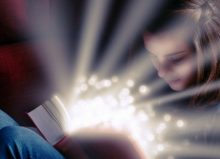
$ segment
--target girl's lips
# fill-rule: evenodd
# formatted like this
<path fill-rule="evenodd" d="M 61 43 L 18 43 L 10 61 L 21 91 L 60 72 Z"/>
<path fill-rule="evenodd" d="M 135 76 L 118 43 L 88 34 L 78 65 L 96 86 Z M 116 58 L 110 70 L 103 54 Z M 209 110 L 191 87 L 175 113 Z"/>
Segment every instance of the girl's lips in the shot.
<path fill-rule="evenodd" d="M 174 79 L 176 80 L 171 80 L 171 82 L 177 82 L 181 80 L 178 79 Z"/>
<path fill-rule="evenodd" d="M 164 78 L 164 80 L 167 84 L 171 85 L 175 85 L 180 83 L 181 81 L 181 79 L 179 78 Z"/>
<path fill-rule="evenodd" d="M 180 79 L 176 79 L 172 80 L 170 80 L 167 82 L 171 84 L 175 84 L 181 81 L 180 80 Z"/>

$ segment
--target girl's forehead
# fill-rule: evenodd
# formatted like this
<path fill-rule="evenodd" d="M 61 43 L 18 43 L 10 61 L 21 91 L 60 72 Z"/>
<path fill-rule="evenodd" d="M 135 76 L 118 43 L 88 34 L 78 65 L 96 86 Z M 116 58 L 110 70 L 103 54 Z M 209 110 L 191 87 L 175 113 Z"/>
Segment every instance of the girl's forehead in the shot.
<path fill-rule="evenodd" d="M 186 37 L 181 34 L 180 34 L 173 32 L 165 32 L 158 34 L 154 35 L 150 35 L 150 37 L 144 37 L 144 41 L 145 47 L 150 53 L 161 56 L 166 56 L 179 52 L 185 51 L 189 51 L 190 49 L 189 42 L 188 42 Z"/>

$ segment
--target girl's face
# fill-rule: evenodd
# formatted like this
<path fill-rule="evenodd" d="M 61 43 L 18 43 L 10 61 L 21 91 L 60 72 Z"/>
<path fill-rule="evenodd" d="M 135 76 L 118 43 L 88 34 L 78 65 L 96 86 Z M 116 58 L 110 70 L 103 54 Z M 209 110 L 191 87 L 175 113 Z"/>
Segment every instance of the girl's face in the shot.
<path fill-rule="evenodd" d="M 186 38 L 184 38 L 184 35 L 179 35 L 175 33 L 169 33 L 161 33 L 157 35 L 154 36 L 144 35 L 144 40 L 145 48 L 150 52 L 150 56 L 155 67 L 158 73 L 158 76 L 165 80 L 168 84 L 173 90 L 178 91 L 182 90 L 188 87 L 193 83 L 196 78 L 195 71 L 196 61 L 193 56 L 193 53 L 190 47 L 187 42 Z"/>

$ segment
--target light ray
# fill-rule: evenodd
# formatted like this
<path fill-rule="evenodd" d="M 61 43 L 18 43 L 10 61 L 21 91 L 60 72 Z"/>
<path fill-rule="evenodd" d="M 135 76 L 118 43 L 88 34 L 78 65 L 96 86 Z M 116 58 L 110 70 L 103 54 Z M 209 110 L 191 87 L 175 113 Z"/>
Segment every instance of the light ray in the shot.
<path fill-rule="evenodd" d="M 196 158 L 200 157 L 207 158 L 219 158 L 220 154 L 219 149 L 219 147 L 214 145 L 201 145 L 195 144 L 187 145 L 183 145 L 179 143 L 177 143 L 173 145 L 168 144 L 170 145 L 166 146 L 170 148 L 169 149 L 164 151 L 161 155 L 163 156 L 163 154 L 172 154 L 172 156 L 183 156 L 189 158 Z M 180 146 L 177 146 L 178 145 Z"/>
<path fill-rule="evenodd" d="M 87 3 L 87 9 L 84 20 L 80 44 L 78 52 L 79 56 L 76 66 L 76 71 L 73 88 L 75 92 L 71 95 L 78 96 L 78 101 L 72 96 L 70 97 L 75 100 L 68 108 L 75 122 L 72 127 L 75 131 L 85 127 L 96 127 L 101 125 L 112 127 L 118 130 L 124 130 L 130 133 L 133 138 L 147 151 L 156 146 L 156 152 L 162 153 L 171 152 L 175 154 L 185 154 L 193 156 L 200 155 L 218 157 L 220 154 L 215 146 L 189 145 L 178 150 L 176 146 L 167 144 L 162 142 L 156 145 L 153 142 L 158 139 L 163 140 L 160 138 L 170 125 L 175 123 L 175 127 L 169 128 L 169 132 L 176 129 L 184 130 L 185 128 L 189 129 L 189 134 L 193 134 L 198 132 L 204 130 L 202 122 L 209 116 L 205 116 L 201 121 L 191 125 L 192 127 L 188 126 L 186 121 L 180 118 L 175 121 L 171 115 L 167 114 L 164 116 L 164 120 L 157 125 L 149 120 L 154 120 L 155 114 L 154 109 L 154 104 L 160 103 L 164 103 L 191 96 L 203 89 L 203 86 L 198 86 L 179 93 L 175 93 L 152 99 L 149 101 L 138 101 L 142 97 L 139 93 L 143 93 L 160 88 L 163 84 L 161 80 L 157 80 L 152 83 L 142 86 L 139 82 L 146 76 L 151 74 L 152 69 L 152 65 L 149 65 L 149 59 L 142 56 L 138 57 L 133 62 L 121 76 L 110 79 L 105 78 L 100 80 L 98 76 L 104 77 L 110 73 L 118 63 L 129 44 L 134 40 L 137 33 L 146 21 L 150 21 L 154 9 L 161 5 L 160 1 L 136 1 L 129 4 L 121 17 L 108 46 L 106 50 L 104 59 L 101 63 L 97 74 L 88 79 L 86 76 L 91 73 L 88 70 L 91 64 L 96 48 L 98 44 L 100 35 L 106 15 L 108 12 L 110 1 L 106 0 L 101 1 L 96 0 Z M 66 62 L 62 54 L 65 49 L 63 45 L 65 38 L 52 31 L 52 37 L 44 38 L 37 42 L 39 52 L 44 55 L 39 57 L 43 60 L 50 78 L 58 86 L 65 83 L 66 71 Z M 211 91 L 220 88 L 220 80 L 207 85 L 206 91 Z M 32 34 L 43 34 L 40 29 L 32 28 Z M 134 87 L 140 87 L 140 92 L 136 92 L 133 96 L 131 92 Z M 62 32 L 63 27 L 59 26 L 56 31 Z M 47 23 L 43 23 L 38 27 L 44 28 Z M 43 17 L 44 11 L 35 17 Z M 36 23 L 33 21 L 30 27 L 34 27 Z M 81 77 L 86 77 L 79 83 Z M 195 118 L 191 118 L 187 121 L 195 120 Z M 156 128 L 151 130 L 154 125 Z M 218 126 L 215 129 L 220 130 Z M 184 30 L 181 35 L 185 33 Z"/>
<path fill-rule="evenodd" d="M 152 17 L 152 16 L 154 9 L 158 7 L 158 5 L 162 5 L 163 0 L 159 3 L 155 1 L 150 0 L 146 1 L 147 0 L 142 0 L 138 1 L 133 1 L 128 4 L 127 5 L 124 12 L 123 13 L 120 18 L 115 30 L 114 31 L 110 41 L 104 54 L 105 56 L 101 63 L 98 71 L 102 77 L 103 76 L 108 75 L 113 69 L 117 64 L 120 59 L 121 58 L 123 53 L 129 45 L 135 38 L 138 32 L 143 26 L 143 23 L 144 25 L 148 19 L 148 23 Z"/>
<path fill-rule="evenodd" d="M 83 26 L 79 45 L 78 56 L 79 56 L 77 60 L 76 67 L 76 71 L 73 77 L 74 77 L 74 83 L 73 87 L 75 87 L 75 86 L 80 79 L 81 78 L 87 76 L 89 67 L 91 66 L 91 62 L 92 62 L 97 45 L 99 41 L 101 31 L 103 28 L 104 21 L 108 12 L 110 1 L 108 0 L 99 1 L 101 0 L 96 0 L 94 1 L 89 1 L 86 5 L 86 11 L 85 16 L 83 19 Z"/>
<path fill-rule="evenodd" d="M 196 94 L 200 91 L 202 90 L 200 89 L 204 87 L 202 86 L 197 86 L 197 87 L 189 89 L 185 91 L 173 93 L 169 95 L 167 95 L 154 99 L 151 100 L 150 103 L 164 103 L 168 102 L 173 101 L 187 97 L 188 97 L 192 96 Z M 213 82 L 209 84 L 208 84 L 204 86 L 208 86 L 207 89 L 205 89 L 203 93 L 215 90 L 220 88 L 220 81 L 217 81 Z"/>

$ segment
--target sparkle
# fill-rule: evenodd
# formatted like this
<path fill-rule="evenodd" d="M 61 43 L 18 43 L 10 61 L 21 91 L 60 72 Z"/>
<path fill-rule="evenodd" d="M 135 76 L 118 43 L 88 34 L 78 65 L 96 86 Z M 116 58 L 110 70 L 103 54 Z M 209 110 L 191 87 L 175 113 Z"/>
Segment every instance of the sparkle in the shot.
<path fill-rule="evenodd" d="M 167 128 L 167 122 L 171 121 L 171 115 L 166 113 L 161 121 L 155 125 L 152 121 L 156 117 L 154 109 L 152 104 L 148 103 L 144 104 L 147 110 L 139 109 L 136 103 L 136 97 L 132 93 L 135 91 L 132 91 L 135 82 L 131 80 L 127 80 L 126 87 L 125 86 L 120 89 L 115 90 L 115 92 L 111 94 L 111 88 L 118 84 L 120 82 L 118 77 L 112 76 L 116 78 L 98 80 L 98 76 L 93 75 L 85 82 L 80 84 L 79 87 L 75 88 L 76 90 L 80 91 L 79 97 L 77 101 L 71 106 L 69 111 L 71 117 L 71 121 L 75 122 L 71 126 L 72 132 L 76 132 L 85 128 L 106 129 L 104 128 L 112 129 L 117 132 L 124 132 L 127 134 L 139 144 L 141 151 L 146 152 L 150 150 L 153 154 L 154 149 L 158 154 L 165 149 L 163 144 L 155 144 L 159 142 L 163 142 L 163 134 Z M 139 87 L 141 92 L 145 93 L 149 92 L 149 88 L 144 85 Z M 84 95 L 81 96 L 83 92 L 87 91 L 89 94 L 89 91 L 95 92 L 94 95 L 88 97 Z M 180 127 L 184 125 L 183 123 L 181 124 L 180 120 L 177 125 Z"/>
<path fill-rule="evenodd" d="M 172 118 L 170 114 L 165 114 L 164 117 L 164 121 L 168 122 L 171 121 Z"/>
<path fill-rule="evenodd" d="M 131 91 L 127 88 L 123 88 L 120 92 L 119 94 L 119 98 L 123 99 L 125 97 L 129 96 L 130 92 Z"/>
<path fill-rule="evenodd" d="M 88 85 L 86 84 L 82 84 L 80 87 L 81 91 L 87 91 L 88 89 Z"/>
<path fill-rule="evenodd" d="M 178 125 L 176 126 L 180 128 L 184 127 L 185 124 L 183 120 L 177 120 L 176 125 Z"/>
<path fill-rule="evenodd" d="M 158 126 L 156 131 L 158 134 L 165 130 L 167 126 L 166 125 L 165 123 L 160 123 L 159 126 Z"/>
<path fill-rule="evenodd" d="M 149 134 L 148 133 L 147 138 L 149 141 L 154 141 L 155 140 L 155 136 L 153 134 Z"/>
<path fill-rule="evenodd" d="M 92 75 L 88 81 L 88 84 L 91 85 L 95 85 L 96 82 L 98 78 L 96 75 Z"/>
<path fill-rule="evenodd" d="M 78 81 L 80 83 L 85 83 L 86 79 L 86 77 L 82 76 L 81 76 Z"/>
<path fill-rule="evenodd" d="M 120 69 L 116 70 L 120 77 L 112 75 L 107 73 L 113 73 L 121 60 L 122 55 L 128 47 L 128 44 L 136 38 L 139 31 L 148 21 L 144 20 L 152 19 L 150 15 L 154 15 L 151 11 L 157 11 L 161 4 L 156 1 L 137 3 L 129 3 L 124 13 L 122 9 L 121 19 L 115 19 L 121 23 L 116 24 L 117 28 L 111 28 L 114 30 L 110 36 L 104 48 L 103 59 L 100 60 L 101 63 L 96 71 L 98 74 L 94 74 L 87 79 L 87 74 L 91 75 L 90 68 L 93 64 L 92 58 L 96 56 L 95 52 L 99 51 L 99 42 L 102 38 L 101 30 L 105 30 L 103 23 L 107 15 L 112 15 L 107 12 L 113 9 L 108 9 L 109 3 L 104 3 L 108 1 L 95 1 L 95 3 L 87 3 L 88 6 L 83 8 L 88 8 L 88 12 L 85 13 L 85 19 L 79 19 L 84 24 L 79 34 L 80 40 L 77 47 L 79 51 L 75 53 L 79 56 L 74 70 L 74 86 L 70 93 L 70 103 L 67 107 L 72 120 L 69 123 L 73 132 L 86 128 L 109 127 L 121 131 L 125 131 L 132 136 L 142 145 L 145 152 L 149 153 L 162 151 L 169 146 L 161 144 L 157 145 L 156 143 L 164 143 L 163 139 L 165 131 L 171 123 L 176 127 L 181 128 L 187 125 L 186 121 L 180 119 L 176 121 L 170 114 L 166 114 L 158 119 L 162 121 L 158 121 L 156 111 L 145 103 L 142 103 L 142 99 L 152 91 L 150 90 L 156 90 L 161 86 L 161 82 L 156 81 L 150 85 L 138 85 L 138 82 L 143 81 L 143 77 L 149 75 L 150 69 L 146 71 L 146 68 L 150 68 L 147 62 L 139 59 L 141 56 L 135 59 L 134 63 L 124 72 Z M 57 60 L 51 62 L 45 61 L 49 67 L 48 72 L 54 72 L 50 76 L 54 83 L 59 88 L 64 84 L 66 65 L 64 64 L 66 57 L 59 59 L 64 55 L 62 48 L 65 48 L 62 42 L 67 42 L 64 36 L 55 36 L 54 37 L 64 37 L 47 42 L 42 46 L 36 48 L 46 48 L 40 52 L 51 52 L 52 58 Z M 167 102 L 184 97 L 194 95 L 195 90 L 200 90 L 200 86 L 180 93 L 175 93 L 167 96 L 150 99 L 150 103 L 160 103 Z M 218 83 L 213 83 L 208 90 L 219 88 L 219 80 Z M 64 28 L 59 28 L 57 33 L 67 33 L 61 29 L 70 28 L 65 26 Z M 106 76 L 111 76 L 109 79 L 99 79 L 100 77 L 107 78 Z M 57 76 L 55 72 L 59 72 L 62 74 Z M 42 59 L 49 58 L 44 55 Z M 41 29 L 45 27 L 39 25 Z M 27 30 L 37 30 L 31 28 Z M 122 76 L 123 81 L 119 81 Z M 133 91 L 134 87 L 138 90 Z M 145 60 L 150 58 L 141 58 Z M 135 91 L 135 95 L 131 94 Z M 35 33 L 30 35 L 36 35 Z M 97 56 L 100 54 L 97 52 Z M 174 159 L 172 157 L 168 159 Z"/>
<path fill-rule="evenodd" d="M 139 111 L 137 115 L 138 118 L 142 121 L 148 121 L 148 117 L 146 113 L 142 111 Z"/>
<path fill-rule="evenodd" d="M 106 79 L 107 80 L 103 80 L 102 83 L 103 87 L 110 87 L 112 85 L 111 81 Z"/>
<path fill-rule="evenodd" d="M 112 78 L 112 82 L 116 83 L 117 81 L 118 83 L 118 77 L 117 76 L 113 76 Z"/>
<path fill-rule="evenodd" d="M 147 94 L 151 91 L 150 90 L 147 86 L 143 85 L 142 84 L 139 88 L 139 92 L 142 94 Z"/>
<path fill-rule="evenodd" d="M 135 84 L 136 83 L 132 80 L 128 80 L 126 84 L 127 84 L 128 87 L 133 87 Z"/>
<path fill-rule="evenodd" d="M 90 91 L 94 88 L 96 92 L 93 96 L 88 98 L 80 95 L 78 101 L 74 102 L 70 108 L 69 113 L 74 124 L 71 125 L 72 132 L 76 132 L 85 128 L 110 128 L 120 132 L 126 132 L 126 134 L 130 134 L 133 139 L 140 145 L 145 153 L 149 148 L 149 142 L 153 143 L 156 139 L 154 133 L 150 131 L 148 127 L 149 117 L 148 113 L 142 110 L 139 110 L 135 104 L 135 98 L 131 92 L 131 86 L 135 83 L 131 81 L 127 86 L 120 89 L 116 92 L 112 94 L 108 92 L 104 94 L 102 93 L 99 94 L 98 92 L 102 92 L 102 90 L 109 89 L 114 86 L 116 80 L 110 79 L 97 80 L 97 76 L 93 75 L 86 83 L 81 83 L 79 87 L 74 89 L 82 91 Z M 161 131 L 164 127 L 162 123 L 159 127 L 160 127 Z M 116 81 L 119 81 L 118 77 Z"/>
<path fill-rule="evenodd" d="M 160 144 L 158 145 L 157 146 L 157 150 L 160 151 L 164 151 L 165 148 L 164 145 Z"/>

